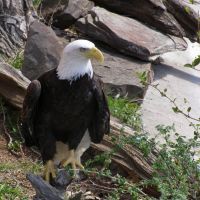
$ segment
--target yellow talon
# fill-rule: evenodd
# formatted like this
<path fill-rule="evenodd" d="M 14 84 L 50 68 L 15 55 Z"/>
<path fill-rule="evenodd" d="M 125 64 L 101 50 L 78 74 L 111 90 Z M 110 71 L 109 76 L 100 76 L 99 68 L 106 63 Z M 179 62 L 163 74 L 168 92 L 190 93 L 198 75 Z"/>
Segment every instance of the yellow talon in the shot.
<path fill-rule="evenodd" d="M 44 171 L 44 177 L 47 182 L 50 182 L 50 177 L 55 178 L 56 178 L 56 173 L 54 165 L 54 162 L 51 160 L 50 160 L 45 164 Z"/>
<path fill-rule="evenodd" d="M 84 169 L 84 166 L 80 163 L 81 162 L 76 159 L 74 150 L 70 150 L 68 159 L 62 160 L 61 162 L 61 166 L 65 167 L 69 164 L 73 165 L 72 166 L 72 168 L 75 172 L 76 168 L 77 170 L 76 166 L 81 167 L 79 168 Z"/>

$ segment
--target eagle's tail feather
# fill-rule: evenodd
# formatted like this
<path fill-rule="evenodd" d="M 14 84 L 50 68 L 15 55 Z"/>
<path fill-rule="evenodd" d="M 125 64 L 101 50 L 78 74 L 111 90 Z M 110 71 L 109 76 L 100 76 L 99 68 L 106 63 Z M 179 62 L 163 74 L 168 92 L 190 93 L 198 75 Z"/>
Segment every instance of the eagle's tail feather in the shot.
<path fill-rule="evenodd" d="M 33 125 L 34 123 L 34 118 L 37 107 L 37 103 L 41 93 L 41 85 L 39 81 L 37 80 L 35 80 L 31 82 L 27 89 L 27 92 L 23 103 L 23 107 L 21 119 L 22 119 L 21 130 L 22 135 L 25 141 L 26 146 L 32 146 L 36 145 L 36 141 L 35 141 Z"/>

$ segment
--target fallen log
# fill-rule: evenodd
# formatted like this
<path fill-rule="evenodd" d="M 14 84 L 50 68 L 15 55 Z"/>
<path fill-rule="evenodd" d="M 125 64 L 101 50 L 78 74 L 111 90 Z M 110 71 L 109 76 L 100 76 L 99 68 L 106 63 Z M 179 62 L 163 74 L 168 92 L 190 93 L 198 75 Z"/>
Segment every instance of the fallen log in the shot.
<path fill-rule="evenodd" d="M 27 78 L 22 75 L 20 71 L 13 68 L 7 64 L 5 63 L 0 63 L 0 95 L 4 97 L 8 103 L 17 108 L 17 109 L 21 109 L 22 107 L 24 97 L 26 93 L 26 89 L 28 86 L 30 82 Z"/>

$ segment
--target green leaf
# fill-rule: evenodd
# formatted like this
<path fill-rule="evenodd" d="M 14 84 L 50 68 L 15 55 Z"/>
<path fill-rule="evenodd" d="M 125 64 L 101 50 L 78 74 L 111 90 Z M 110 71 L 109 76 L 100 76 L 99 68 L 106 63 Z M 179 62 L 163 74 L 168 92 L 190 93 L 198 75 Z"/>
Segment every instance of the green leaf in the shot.
<path fill-rule="evenodd" d="M 189 113 L 191 111 L 191 107 L 188 107 L 187 112 Z"/>
<path fill-rule="evenodd" d="M 187 6 L 185 6 L 185 10 L 189 15 L 191 11 L 189 7 Z"/>
<path fill-rule="evenodd" d="M 172 107 L 172 110 L 176 113 L 180 112 L 180 111 L 178 107 Z"/>
<path fill-rule="evenodd" d="M 192 68 L 194 67 L 190 64 L 185 64 L 184 67 Z"/>
<path fill-rule="evenodd" d="M 197 59 L 196 57 L 192 63 L 193 68 L 194 67 L 198 65 L 199 63 L 200 65 L 200 56 L 197 57 Z"/>

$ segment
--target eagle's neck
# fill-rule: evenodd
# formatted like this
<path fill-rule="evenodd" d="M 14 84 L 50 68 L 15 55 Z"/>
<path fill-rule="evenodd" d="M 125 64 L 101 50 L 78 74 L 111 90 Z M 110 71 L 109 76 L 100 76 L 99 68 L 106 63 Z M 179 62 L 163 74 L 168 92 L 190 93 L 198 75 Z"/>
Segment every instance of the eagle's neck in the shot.
<path fill-rule="evenodd" d="M 87 74 L 91 79 L 93 76 L 93 70 L 92 65 L 90 59 L 82 58 L 84 57 L 80 57 L 72 58 L 65 57 L 61 58 L 61 59 L 57 69 L 57 74 L 59 79 L 62 80 L 67 80 L 71 82 L 76 80 L 81 77 Z"/>

